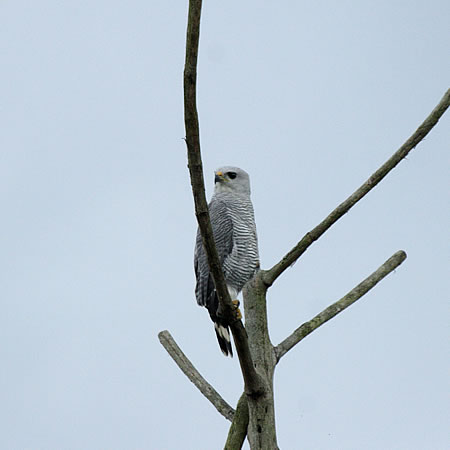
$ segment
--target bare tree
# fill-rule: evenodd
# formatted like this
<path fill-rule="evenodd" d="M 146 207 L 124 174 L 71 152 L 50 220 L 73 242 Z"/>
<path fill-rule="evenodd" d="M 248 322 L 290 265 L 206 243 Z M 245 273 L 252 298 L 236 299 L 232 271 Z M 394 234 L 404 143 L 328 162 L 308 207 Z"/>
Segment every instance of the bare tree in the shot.
<path fill-rule="evenodd" d="M 240 449 L 247 436 L 252 449 L 277 449 L 273 387 L 273 376 L 277 364 L 283 356 L 309 334 L 358 300 L 406 259 L 406 253 L 401 250 L 396 252 L 376 270 L 343 297 L 297 328 L 278 345 L 272 345 L 267 324 L 266 292 L 284 271 L 299 259 L 301 255 L 335 223 L 383 179 L 411 150 L 415 148 L 434 126 L 450 105 L 450 90 L 447 91 L 437 106 L 405 143 L 352 194 L 332 211 L 326 218 L 310 231 L 276 264 L 268 270 L 260 270 L 247 284 L 244 291 L 245 328 L 240 319 L 236 320 L 232 303 L 227 290 L 214 242 L 205 194 L 196 103 L 196 78 L 201 9 L 202 0 L 190 0 L 189 9 L 184 77 L 184 96 L 186 139 L 190 176 L 195 204 L 195 211 L 220 303 L 219 312 L 230 324 L 244 380 L 244 390 L 235 411 L 199 373 L 177 345 L 168 331 L 159 332 L 159 339 L 170 355 L 185 374 L 225 418 L 232 422 L 225 446 L 226 449 Z"/>

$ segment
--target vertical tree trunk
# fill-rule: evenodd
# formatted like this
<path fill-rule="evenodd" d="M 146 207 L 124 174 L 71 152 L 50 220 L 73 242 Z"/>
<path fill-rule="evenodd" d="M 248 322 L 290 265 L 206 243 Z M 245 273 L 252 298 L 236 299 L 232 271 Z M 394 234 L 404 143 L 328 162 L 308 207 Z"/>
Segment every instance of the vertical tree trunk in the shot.
<path fill-rule="evenodd" d="M 274 450 L 278 448 L 276 438 L 275 415 L 273 388 L 273 378 L 276 361 L 275 351 L 269 337 L 267 316 L 266 295 L 267 289 L 263 281 L 261 271 L 248 283 L 243 292 L 244 298 L 245 324 L 251 353 L 255 368 L 264 381 L 265 388 L 263 394 L 258 396 L 247 395 L 249 415 L 248 434 L 248 439 L 252 450 Z"/>

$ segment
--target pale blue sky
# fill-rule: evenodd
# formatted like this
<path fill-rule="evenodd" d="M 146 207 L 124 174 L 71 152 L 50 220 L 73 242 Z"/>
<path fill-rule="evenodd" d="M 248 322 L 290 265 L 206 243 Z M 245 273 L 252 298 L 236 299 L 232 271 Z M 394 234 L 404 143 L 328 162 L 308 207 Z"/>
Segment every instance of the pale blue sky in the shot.
<path fill-rule="evenodd" d="M 221 356 L 207 311 L 195 305 L 192 261 L 196 226 L 185 154 L 182 89 L 187 2 L 147 1 L 5 1 L 0 2 L 0 124 L 0 202 L 3 216 L 0 225 L 0 405 L 0 449 L 179 449 L 208 450 L 222 448 L 229 425 L 186 379 L 159 344 L 156 333 L 167 328 L 200 371 L 233 406 L 243 390 L 238 361 Z M 211 195 L 214 169 L 224 164 L 237 165 L 250 172 L 263 268 L 271 266 L 379 166 L 410 136 L 450 86 L 450 4 L 446 1 L 308 2 L 289 1 L 205 2 L 200 45 L 198 101 L 207 192 Z M 339 222 L 269 291 L 270 333 L 275 345 L 300 324 L 346 293 L 400 248 L 408 253 L 406 262 L 358 303 L 315 332 L 284 358 L 275 372 L 278 442 L 282 449 L 448 449 L 449 439 L 449 284 L 448 213 L 450 113 L 390 176 Z"/>

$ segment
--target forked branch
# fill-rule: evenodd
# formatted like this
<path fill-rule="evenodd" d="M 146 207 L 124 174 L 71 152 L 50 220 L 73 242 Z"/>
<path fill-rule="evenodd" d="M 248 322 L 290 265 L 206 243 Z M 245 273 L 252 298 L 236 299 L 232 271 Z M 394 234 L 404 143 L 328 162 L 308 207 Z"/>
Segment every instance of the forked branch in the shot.
<path fill-rule="evenodd" d="M 438 104 L 431 113 L 413 134 L 379 169 L 370 176 L 368 180 L 335 209 L 318 225 L 304 236 L 294 248 L 285 255 L 281 261 L 265 272 L 264 277 L 264 281 L 267 286 L 271 286 L 278 277 L 289 267 L 308 249 L 310 245 L 325 233 L 328 229 L 382 180 L 401 160 L 407 156 L 410 151 L 418 145 L 436 124 L 450 105 L 450 88 Z"/>
<path fill-rule="evenodd" d="M 275 352 L 277 361 L 303 339 L 324 323 L 331 319 L 355 302 L 370 290 L 380 281 L 399 266 L 405 260 L 407 256 L 404 251 L 398 251 L 374 272 L 338 301 L 328 307 L 312 319 L 302 325 L 298 328 L 288 337 L 275 347 Z"/>

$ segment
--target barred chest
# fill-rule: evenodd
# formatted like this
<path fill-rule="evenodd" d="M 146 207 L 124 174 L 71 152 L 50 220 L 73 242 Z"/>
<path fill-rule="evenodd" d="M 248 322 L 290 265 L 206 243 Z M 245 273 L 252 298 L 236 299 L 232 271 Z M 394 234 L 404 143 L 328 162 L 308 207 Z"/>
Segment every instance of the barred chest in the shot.
<path fill-rule="evenodd" d="M 233 285 L 236 289 L 240 291 L 246 282 L 252 277 L 259 265 L 259 258 L 256 228 L 252 203 L 249 198 L 241 198 L 236 196 L 232 201 L 228 200 L 229 213 L 233 223 L 233 239 L 234 243 L 232 252 L 224 263 L 224 269 L 226 273 L 227 282 Z"/>

